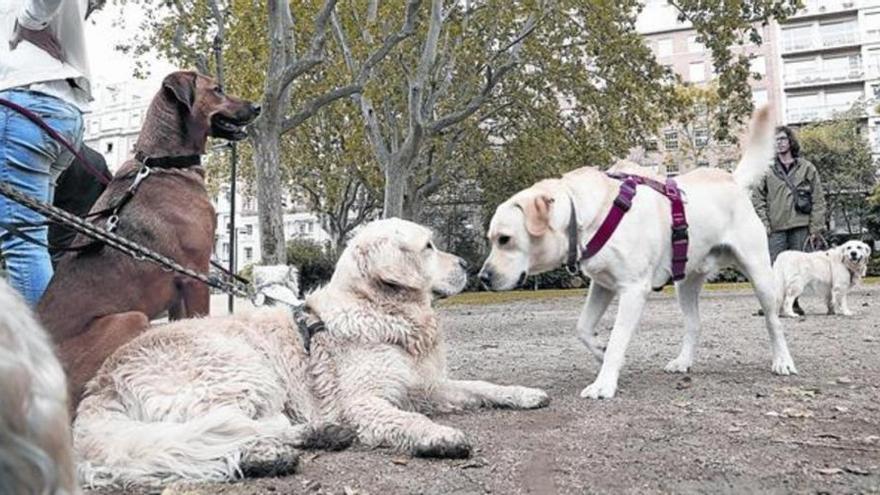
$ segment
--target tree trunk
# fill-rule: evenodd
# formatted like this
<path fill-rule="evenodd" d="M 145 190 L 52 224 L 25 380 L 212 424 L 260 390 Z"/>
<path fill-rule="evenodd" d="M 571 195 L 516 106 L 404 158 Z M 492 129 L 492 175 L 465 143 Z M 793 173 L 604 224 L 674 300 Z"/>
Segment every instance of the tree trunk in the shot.
<path fill-rule="evenodd" d="M 261 251 L 261 265 L 286 264 L 286 250 L 283 227 L 283 211 L 282 188 L 280 169 L 281 158 L 280 133 L 268 114 L 252 127 L 254 151 L 253 157 L 256 174 Z"/>
<path fill-rule="evenodd" d="M 407 183 L 409 174 L 406 167 L 393 163 L 388 165 L 385 170 L 384 204 L 383 205 L 383 218 L 394 218 L 392 217 L 404 218 L 404 201 L 407 190 Z"/>

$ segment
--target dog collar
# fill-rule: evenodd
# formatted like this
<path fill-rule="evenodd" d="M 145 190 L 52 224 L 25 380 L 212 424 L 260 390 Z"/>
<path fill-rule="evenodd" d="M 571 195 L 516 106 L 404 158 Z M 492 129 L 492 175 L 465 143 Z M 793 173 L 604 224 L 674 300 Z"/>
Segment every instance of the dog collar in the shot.
<path fill-rule="evenodd" d="M 160 157 L 147 157 L 142 151 L 138 151 L 135 155 L 135 159 L 146 167 L 167 169 L 174 168 L 187 168 L 201 165 L 201 155 L 195 155 L 168 156 Z"/>

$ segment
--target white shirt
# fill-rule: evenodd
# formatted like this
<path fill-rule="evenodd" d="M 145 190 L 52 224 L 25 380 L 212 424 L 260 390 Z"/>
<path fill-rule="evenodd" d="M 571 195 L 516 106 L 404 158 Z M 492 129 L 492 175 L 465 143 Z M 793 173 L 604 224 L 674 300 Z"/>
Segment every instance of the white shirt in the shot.
<path fill-rule="evenodd" d="M 20 88 L 43 92 L 63 99 L 85 111 L 91 99 L 90 74 L 84 35 L 84 20 L 89 0 L 0 0 L 0 90 Z M 66 59 L 63 63 L 29 42 L 22 40 L 15 50 L 10 51 L 8 42 L 12 36 L 16 19 L 22 27 L 34 30 L 42 29 L 47 26 L 59 41 Z"/>

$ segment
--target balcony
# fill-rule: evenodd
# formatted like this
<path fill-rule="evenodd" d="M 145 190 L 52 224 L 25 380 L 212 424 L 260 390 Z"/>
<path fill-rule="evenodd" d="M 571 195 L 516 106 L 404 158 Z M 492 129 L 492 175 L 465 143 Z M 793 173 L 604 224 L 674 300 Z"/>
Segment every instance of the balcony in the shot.
<path fill-rule="evenodd" d="M 856 30 L 851 32 L 829 34 L 821 37 L 811 36 L 802 36 L 787 38 L 783 37 L 783 53 L 787 53 L 821 50 L 837 48 L 856 45 L 860 44 L 860 36 Z"/>
<path fill-rule="evenodd" d="M 848 11 L 858 9 L 857 0 L 803 0 L 803 8 L 799 9 L 790 19 L 794 19 L 813 16 L 817 16 Z"/>
<path fill-rule="evenodd" d="M 787 122 L 792 124 L 805 123 L 823 120 L 827 120 L 832 118 L 837 114 L 847 112 L 852 108 L 852 104 L 843 105 L 837 104 L 835 105 L 825 105 L 811 106 L 799 108 L 789 108 L 786 114 Z"/>
<path fill-rule="evenodd" d="M 848 83 L 861 81 L 865 79 L 865 71 L 861 69 L 855 69 L 847 72 L 825 73 L 814 71 L 807 71 L 786 75 L 784 80 L 786 88 L 797 88 L 815 86 L 823 86 Z"/>

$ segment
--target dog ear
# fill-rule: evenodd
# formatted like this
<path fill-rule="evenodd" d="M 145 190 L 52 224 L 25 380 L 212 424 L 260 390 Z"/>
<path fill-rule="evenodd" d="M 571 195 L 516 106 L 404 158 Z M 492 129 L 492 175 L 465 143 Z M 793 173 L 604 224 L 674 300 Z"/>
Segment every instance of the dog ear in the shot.
<path fill-rule="evenodd" d="M 398 288 L 413 290 L 421 289 L 424 284 L 424 279 L 414 253 L 408 252 L 386 240 L 381 240 L 359 250 L 357 262 L 361 273 L 366 277 L 381 284 Z"/>
<path fill-rule="evenodd" d="M 163 89 L 171 93 L 177 101 L 187 107 L 188 111 L 192 111 L 195 97 L 196 75 L 194 72 L 185 72 L 179 71 L 168 75 L 163 81 Z"/>
<path fill-rule="evenodd" d="M 530 200 L 525 200 L 519 205 L 524 213 L 526 221 L 526 228 L 529 234 L 534 237 L 539 237 L 544 235 L 549 228 L 549 221 L 550 209 L 554 201 L 554 199 L 545 193 L 541 193 Z"/>

